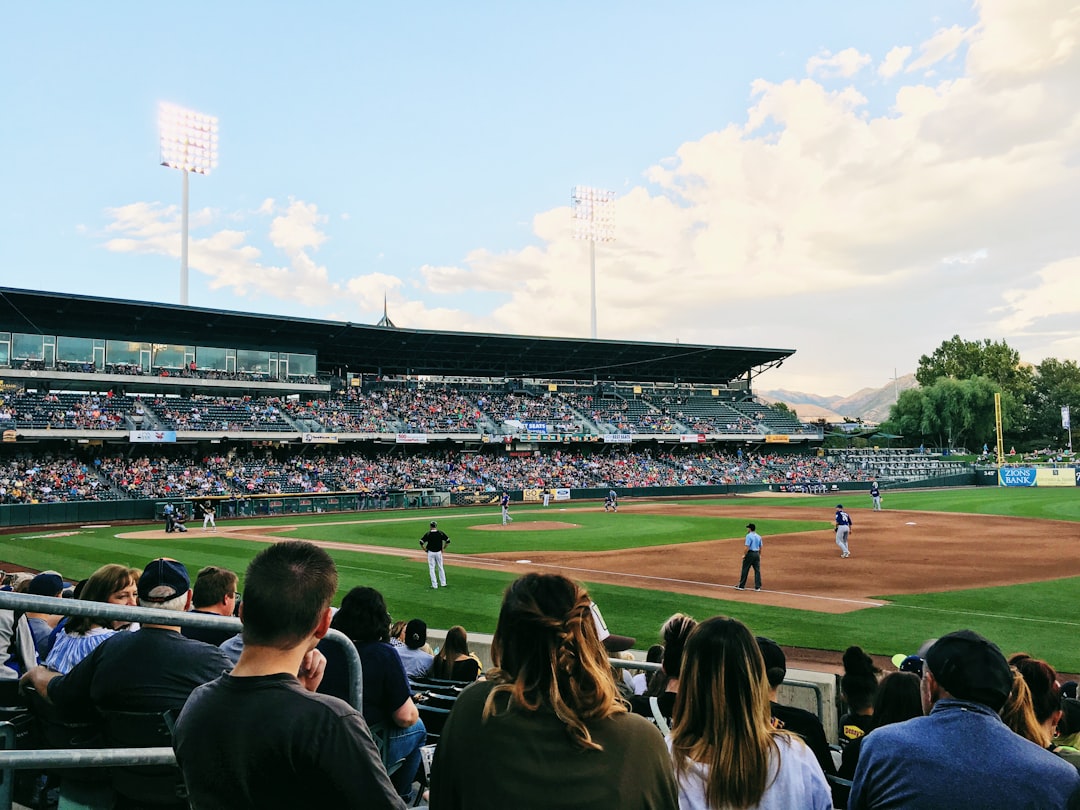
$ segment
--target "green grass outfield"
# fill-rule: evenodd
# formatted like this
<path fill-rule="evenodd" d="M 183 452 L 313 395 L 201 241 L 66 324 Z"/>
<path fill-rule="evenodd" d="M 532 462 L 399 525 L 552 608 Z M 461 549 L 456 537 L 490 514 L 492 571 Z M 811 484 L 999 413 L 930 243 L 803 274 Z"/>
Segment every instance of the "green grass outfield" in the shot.
<path fill-rule="evenodd" d="M 656 642 L 659 625 L 673 612 L 683 611 L 700 619 L 717 614 L 735 615 L 755 631 L 788 645 L 835 650 L 857 643 L 874 654 L 912 653 L 925 639 L 967 626 L 995 640 L 1006 653 L 1022 650 L 1047 659 L 1063 672 L 1080 672 L 1080 576 L 1039 583 L 918 595 L 874 594 L 893 604 L 846 614 L 826 614 L 650 590 L 587 583 L 613 631 L 637 637 L 639 648 Z M 304 525 L 284 534 L 322 540 L 413 549 L 432 518 L 452 537 L 452 552 L 478 555 L 515 546 L 525 551 L 602 550 L 726 538 L 740 546 L 746 519 L 643 515 L 625 511 L 614 518 L 590 505 L 517 506 L 512 510 L 516 527 L 536 519 L 561 520 L 581 527 L 562 531 L 478 531 L 469 527 L 499 522 L 498 508 L 296 516 L 256 521 L 222 521 L 223 525 Z M 29 530 L 0 537 L 0 560 L 37 569 L 54 568 L 75 581 L 107 561 L 141 567 L 155 556 L 172 556 L 185 562 L 193 574 L 202 565 L 216 564 L 242 573 L 259 544 L 201 532 L 198 527 L 167 540 L 129 540 L 115 535 L 153 526 Z M 431 591 L 425 563 L 378 554 L 331 550 L 342 574 L 339 597 L 356 584 L 377 587 L 385 596 L 394 618 L 423 617 L 434 628 L 461 624 L 473 632 L 492 632 L 503 591 L 513 576 L 503 572 L 448 566 L 449 590 Z M 1077 523 L 1076 544 L 1062 544 L 1061 555 L 1080 554 L 1080 488 L 986 488 L 884 492 L 886 508 L 1020 516 L 1073 521 Z M 831 519 L 835 496 L 768 498 L 767 507 L 815 505 L 822 509 L 822 521 L 758 520 L 759 530 L 767 534 L 816 530 Z M 866 493 L 846 493 L 840 498 L 850 510 L 870 507 Z M 746 505 L 752 498 L 696 500 L 692 504 Z"/>

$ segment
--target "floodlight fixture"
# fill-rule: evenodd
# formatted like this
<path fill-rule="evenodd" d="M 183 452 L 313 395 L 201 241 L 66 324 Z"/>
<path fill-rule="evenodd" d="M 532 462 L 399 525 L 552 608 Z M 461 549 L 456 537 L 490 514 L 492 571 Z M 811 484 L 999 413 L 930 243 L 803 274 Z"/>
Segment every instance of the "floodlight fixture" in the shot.
<path fill-rule="evenodd" d="M 590 288 L 591 338 L 596 339 L 597 333 L 595 246 L 597 242 L 613 242 L 615 237 L 614 208 L 615 192 L 588 186 L 579 185 L 572 188 L 571 199 L 571 211 L 575 238 L 587 240 L 590 246 Z"/>
<path fill-rule="evenodd" d="M 180 301 L 181 305 L 188 305 L 189 173 L 207 175 L 217 166 L 218 154 L 218 118 L 164 102 L 159 104 L 160 165 L 180 170 L 183 178 L 182 193 Z"/>

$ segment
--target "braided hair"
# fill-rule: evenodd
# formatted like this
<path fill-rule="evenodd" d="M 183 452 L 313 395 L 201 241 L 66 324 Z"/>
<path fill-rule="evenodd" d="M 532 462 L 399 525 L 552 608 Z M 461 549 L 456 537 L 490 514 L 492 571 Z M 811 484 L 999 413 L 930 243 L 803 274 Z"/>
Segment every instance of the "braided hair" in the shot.
<path fill-rule="evenodd" d="M 496 706 L 499 696 L 507 696 L 507 710 L 535 712 L 543 708 L 551 710 L 564 725 L 572 741 L 581 748 L 599 750 L 603 747 L 592 739 L 587 723 L 627 711 L 626 706 L 620 702 L 606 651 L 599 639 L 592 612 L 592 603 L 585 589 L 562 575 L 532 573 L 519 578 L 506 591 L 492 645 L 493 669 L 488 676 L 496 685 L 487 697 L 483 714 L 484 720 L 501 712 Z"/>

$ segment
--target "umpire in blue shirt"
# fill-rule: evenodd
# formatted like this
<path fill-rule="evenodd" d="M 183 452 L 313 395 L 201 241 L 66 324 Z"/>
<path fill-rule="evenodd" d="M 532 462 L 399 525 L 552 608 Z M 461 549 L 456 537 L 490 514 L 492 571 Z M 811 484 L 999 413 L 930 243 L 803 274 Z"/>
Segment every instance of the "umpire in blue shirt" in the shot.
<path fill-rule="evenodd" d="M 745 528 L 749 529 L 745 539 L 745 549 L 739 583 L 736 587 L 737 590 L 745 590 L 745 585 L 750 568 L 753 567 L 755 578 L 755 590 L 759 592 L 762 588 L 760 566 L 760 556 L 762 545 L 762 537 L 757 533 L 755 524 L 751 523 Z"/>

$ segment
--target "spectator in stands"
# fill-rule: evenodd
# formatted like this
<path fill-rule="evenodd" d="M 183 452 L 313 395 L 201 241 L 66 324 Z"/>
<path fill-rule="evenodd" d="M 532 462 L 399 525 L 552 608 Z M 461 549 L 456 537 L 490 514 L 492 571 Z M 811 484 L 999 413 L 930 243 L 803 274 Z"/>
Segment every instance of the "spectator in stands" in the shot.
<path fill-rule="evenodd" d="M 237 574 L 229 569 L 209 565 L 198 572 L 193 588 L 192 605 L 192 612 L 207 615 L 216 615 L 231 617 L 235 616 L 237 602 L 239 598 Z M 214 629 L 186 626 L 181 631 L 186 637 L 202 641 L 217 646 L 236 635 L 235 629 L 231 628 Z"/>
<path fill-rule="evenodd" d="M 450 628 L 441 647 L 434 657 L 431 669 L 431 676 L 440 679 L 467 682 L 475 681 L 481 674 L 482 666 L 477 656 L 469 651 L 466 631 L 462 626 L 457 625 Z"/>
<path fill-rule="evenodd" d="M 1068 763 L 1011 732 L 998 716 L 1013 687 L 1013 671 L 996 645 L 968 629 L 944 635 L 926 652 L 922 685 L 923 717 L 877 729 L 864 739 L 848 806 L 853 809 L 893 807 L 1002 807 L 1044 809 L 1072 807 L 1080 794 L 1080 774 Z"/>
<path fill-rule="evenodd" d="M 883 678 L 876 693 L 873 709 L 873 726 L 865 734 L 871 733 L 875 729 L 914 718 L 922 715 L 922 704 L 920 694 L 920 679 L 918 675 L 904 671 L 890 673 Z M 842 779 L 851 780 L 854 776 L 865 735 L 850 742 L 843 749 L 841 765 L 838 774 Z M 846 805 L 846 794 L 843 801 Z"/>
<path fill-rule="evenodd" d="M 628 713 L 618 697 L 605 650 L 599 639 L 587 592 L 562 575 L 532 573 L 517 579 L 506 591 L 492 645 L 493 668 L 488 679 L 462 691 L 442 733 L 432 766 L 431 810 L 451 808 L 501 808 L 541 806 L 552 809 L 589 807 L 628 810 L 673 810 L 678 806 L 671 765 L 661 737 L 644 719 Z"/>
<path fill-rule="evenodd" d="M 836 769 L 821 720 L 814 714 L 799 708 L 780 704 L 777 700 L 777 693 L 786 676 L 786 657 L 779 645 L 773 640 L 763 637 L 757 637 L 757 642 L 765 662 L 767 678 L 770 686 L 770 706 L 774 722 L 778 727 L 799 735 L 807 744 L 817 759 L 825 776 L 835 775 Z"/>
<path fill-rule="evenodd" d="M 349 591 L 333 619 L 331 627 L 342 632 L 354 643 L 361 660 L 363 677 L 363 715 L 369 726 L 381 725 L 389 729 L 386 757 L 389 763 L 404 759 L 404 764 L 390 778 L 403 801 L 410 802 L 413 781 L 421 762 L 420 748 L 425 744 L 427 733 L 416 706 L 411 697 L 411 690 L 400 658 L 388 642 L 391 619 L 380 591 L 365 587 L 356 587 Z M 340 688 L 341 679 L 334 673 L 336 677 L 325 679 L 323 686 L 324 692 Z"/>
<path fill-rule="evenodd" d="M 118 629 L 127 627 L 130 622 L 99 619 L 87 616 L 69 616 L 62 631 L 58 634 L 44 663 L 48 669 L 64 674 L 68 672 L 100 644 L 115 634 Z M 139 571 L 119 564 L 108 564 L 96 570 L 87 580 L 79 592 L 78 599 L 88 601 L 130 606 L 137 605 L 137 586 Z"/>
<path fill-rule="evenodd" d="M 1056 730 L 1064 714 L 1060 683 L 1056 671 L 1048 662 L 1034 658 L 1025 653 L 1017 653 L 1009 658 L 1010 665 L 1014 667 L 1027 685 L 1030 695 L 1033 715 L 1038 727 L 1037 737 L 1027 736 L 1033 740 L 1080 769 L 1080 751 L 1073 747 L 1053 742 Z"/>
<path fill-rule="evenodd" d="M 250 562 L 245 579 L 246 596 L 242 604 L 244 649 L 235 670 L 195 691 L 175 724 L 174 746 L 194 810 L 213 808 L 402 808 L 406 807 L 393 788 L 361 713 L 337 698 L 314 693 L 324 674 L 325 659 L 314 647 L 327 633 L 331 620 L 330 602 L 337 589 L 337 570 L 324 550 L 304 541 L 287 541 L 267 547 Z"/>
<path fill-rule="evenodd" d="M 769 703 L 770 689 L 764 661 L 750 630 L 738 620 L 717 616 L 703 622 L 692 632 L 685 646 L 682 681 L 675 708 L 674 724 L 669 741 L 678 786 L 680 807 L 719 810 L 756 807 L 799 808 L 806 810 L 832 810 L 832 803 L 829 786 L 812 753 L 796 734 L 773 727 Z"/>
<path fill-rule="evenodd" d="M 31 611 L 26 611 L 26 616 L 33 636 L 35 649 L 40 660 L 44 659 L 49 651 L 49 644 L 52 639 L 52 632 L 62 618 L 62 614 L 53 614 Z M 47 571 L 38 574 L 31 580 L 27 590 L 27 594 L 57 598 L 61 598 L 65 585 L 64 580 L 60 574 L 54 571 Z"/>
<path fill-rule="evenodd" d="M 663 644 L 662 670 L 660 677 L 651 681 L 646 696 L 631 698 L 632 711 L 653 720 L 663 732 L 669 729 L 679 686 L 682 660 L 685 643 L 690 634 L 697 625 L 696 619 L 681 613 L 675 613 L 662 625 L 660 633 Z"/>
<path fill-rule="evenodd" d="M 877 679 L 879 672 L 872 660 L 859 646 L 851 646 L 844 652 L 843 661 L 845 671 L 840 681 L 841 690 L 849 710 L 840 719 L 840 745 L 845 746 L 850 742 L 863 736 L 874 726 L 873 717 L 873 704 L 878 685 Z"/>
<path fill-rule="evenodd" d="M 408 679 L 418 679 L 426 677 L 430 672 L 433 661 L 433 655 L 425 649 L 427 645 L 427 625 L 422 619 L 414 618 L 407 623 L 404 632 L 404 646 L 394 646 L 401 660 Z"/>
<path fill-rule="evenodd" d="M 21 680 L 63 711 L 78 715 L 89 707 L 134 711 L 178 711 L 194 688 L 215 678 L 232 665 L 216 647 L 185 638 L 174 625 L 144 623 L 137 632 L 118 633 L 101 644 L 65 675 L 36 666 Z M 184 566 L 176 560 L 160 558 L 149 563 L 140 576 L 137 587 L 139 605 L 183 613 L 190 605 L 191 595 L 188 575 Z"/>
<path fill-rule="evenodd" d="M 639 696 L 645 694 L 649 686 L 650 675 L 662 673 L 662 669 L 657 671 L 642 670 L 633 675 L 633 686 L 634 694 Z M 646 651 L 646 663 L 660 664 L 663 658 L 664 648 L 662 644 L 654 644 Z"/>

